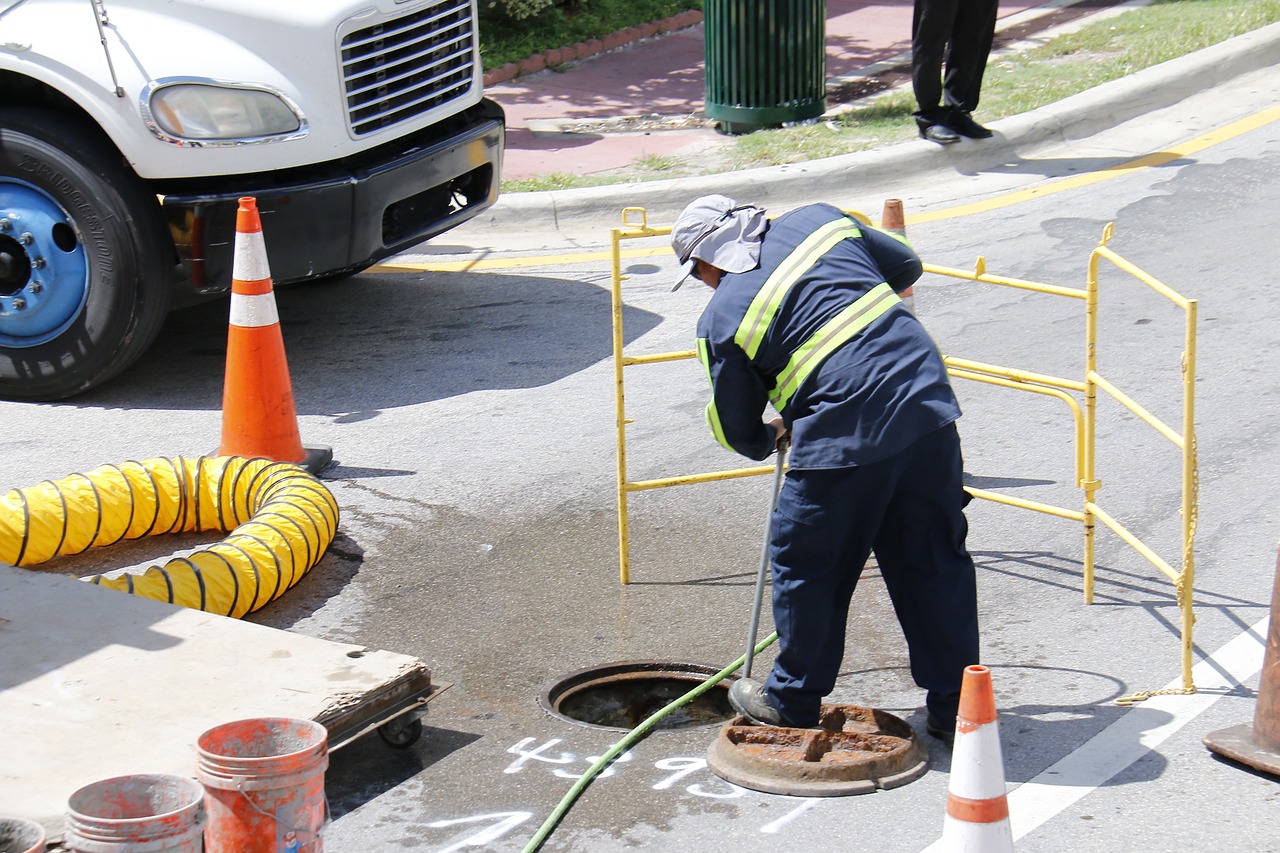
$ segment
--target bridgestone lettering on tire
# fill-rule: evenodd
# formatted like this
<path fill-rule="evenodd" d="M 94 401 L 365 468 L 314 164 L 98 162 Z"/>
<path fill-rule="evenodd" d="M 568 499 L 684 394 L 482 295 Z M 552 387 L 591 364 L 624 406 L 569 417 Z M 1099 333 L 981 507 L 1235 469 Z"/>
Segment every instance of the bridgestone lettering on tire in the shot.
<path fill-rule="evenodd" d="M 174 270 L 173 249 L 160 217 L 158 206 L 97 129 L 54 113 L 37 109 L 1 108 L 0 113 L 0 397 L 18 400 L 54 400 L 80 393 L 120 373 L 144 352 L 160 329 L 169 308 Z"/>

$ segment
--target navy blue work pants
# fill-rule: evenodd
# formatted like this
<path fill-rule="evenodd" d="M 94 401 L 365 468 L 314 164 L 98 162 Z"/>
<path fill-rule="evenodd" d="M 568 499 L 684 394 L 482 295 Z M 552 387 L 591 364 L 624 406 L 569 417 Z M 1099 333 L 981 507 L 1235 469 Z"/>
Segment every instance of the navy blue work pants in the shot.
<path fill-rule="evenodd" d="M 821 700 L 833 690 L 844 655 L 847 618 L 852 595 L 870 553 L 874 552 L 907 644 L 914 683 L 926 690 L 926 708 L 942 725 L 950 727 L 956 715 L 964 667 L 978 663 L 979 646 L 975 570 L 965 544 L 967 532 L 960 443 L 954 423 L 926 435 L 892 457 L 867 465 L 837 469 L 788 471 L 772 521 L 771 542 L 774 622 L 780 636 L 778 656 L 764 687 L 788 724 L 800 727 L 816 726 Z"/>

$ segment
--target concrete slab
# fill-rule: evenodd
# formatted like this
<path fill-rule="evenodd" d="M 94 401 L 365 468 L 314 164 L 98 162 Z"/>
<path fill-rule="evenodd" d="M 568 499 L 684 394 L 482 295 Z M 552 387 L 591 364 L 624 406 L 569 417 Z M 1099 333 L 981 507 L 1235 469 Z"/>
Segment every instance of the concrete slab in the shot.
<path fill-rule="evenodd" d="M 81 786 L 115 776 L 154 773 L 194 776 L 198 736 L 215 725 L 239 719 L 276 716 L 318 720 L 333 733 L 371 700 L 379 701 L 402 685 L 430 684 L 428 669 L 417 658 L 322 640 L 123 594 L 59 575 L 0 565 L 0 794 L 0 812 L 41 822 L 52 838 L 61 834 L 68 796 Z"/>

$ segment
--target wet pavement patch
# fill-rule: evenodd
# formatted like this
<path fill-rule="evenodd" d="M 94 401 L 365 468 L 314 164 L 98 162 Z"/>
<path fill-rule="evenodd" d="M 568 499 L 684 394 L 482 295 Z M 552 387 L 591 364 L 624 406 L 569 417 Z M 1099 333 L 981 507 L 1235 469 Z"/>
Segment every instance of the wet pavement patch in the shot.
<path fill-rule="evenodd" d="M 921 776 L 927 768 L 928 753 L 909 724 L 888 712 L 851 705 L 823 705 L 819 725 L 814 730 L 752 725 L 739 716 L 723 727 L 707 751 L 708 768 L 727 781 L 756 791 L 795 796 L 846 796 L 901 786 Z"/>
<path fill-rule="evenodd" d="M 582 669 L 552 683 L 540 694 L 539 703 L 551 716 L 577 724 L 606 729 L 629 731 L 663 708 L 696 688 L 721 670 L 715 667 L 698 664 L 649 661 L 626 661 Z M 683 729 L 722 724 L 735 715 L 728 701 L 728 686 L 731 680 L 725 680 L 665 716 L 654 726 L 655 730 Z"/>

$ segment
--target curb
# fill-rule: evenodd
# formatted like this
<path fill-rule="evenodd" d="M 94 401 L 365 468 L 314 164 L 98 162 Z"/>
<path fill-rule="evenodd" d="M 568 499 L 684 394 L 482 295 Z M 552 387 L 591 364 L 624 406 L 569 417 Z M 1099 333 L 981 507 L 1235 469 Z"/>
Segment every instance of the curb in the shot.
<path fill-rule="evenodd" d="M 590 57 L 626 46 L 638 41 L 701 24 L 704 18 L 703 12 L 696 10 L 688 10 L 673 16 L 615 32 L 600 39 L 594 39 L 532 55 L 519 62 L 506 63 L 498 68 L 484 72 L 483 85 L 487 87 L 507 82 L 518 77 L 539 72 L 565 63 Z"/>
<path fill-rule="evenodd" d="M 712 192 L 749 198 L 762 206 L 789 207 L 831 195 L 833 187 L 895 182 L 901 175 L 945 168 L 965 173 L 1005 162 L 1020 149 L 1043 142 L 1080 139 L 1152 111 L 1172 106 L 1189 96 L 1242 75 L 1280 63 L 1280 23 L 1275 23 L 1188 55 L 1162 63 L 1038 109 L 990 123 L 996 137 L 980 142 L 965 142 L 944 148 L 922 140 L 814 161 L 713 175 L 579 189 L 516 193 L 500 196 L 497 203 L 467 224 L 480 227 L 530 230 L 530 222 L 540 221 L 555 231 L 620 222 L 622 207 L 643 207 L 652 222 L 671 221 L 692 198 Z"/>

